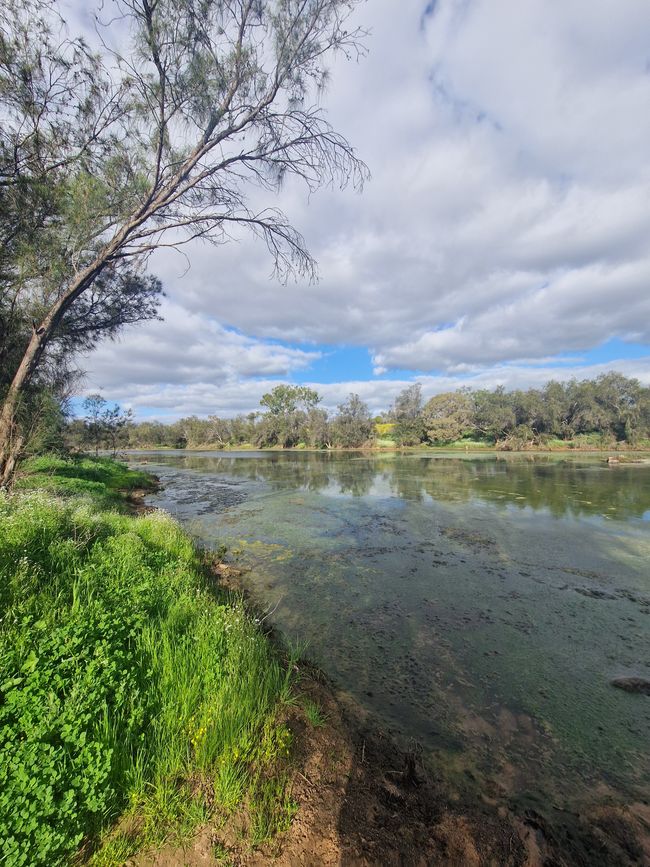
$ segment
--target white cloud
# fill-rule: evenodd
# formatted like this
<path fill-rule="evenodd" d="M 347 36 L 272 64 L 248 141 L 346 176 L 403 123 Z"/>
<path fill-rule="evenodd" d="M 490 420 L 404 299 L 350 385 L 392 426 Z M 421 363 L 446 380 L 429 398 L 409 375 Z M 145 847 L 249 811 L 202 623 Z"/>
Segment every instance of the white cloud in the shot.
<path fill-rule="evenodd" d="M 324 101 L 335 127 L 348 136 L 371 167 L 373 178 L 362 196 L 326 190 L 309 200 L 291 183 L 279 201 L 320 261 L 320 280 L 314 287 L 301 282 L 280 286 L 269 278 L 271 267 L 264 247 L 248 238 L 218 249 L 197 245 L 188 250 L 192 267 L 165 250 L 153 257 L 152 268 L 164 281 L 174 311 L 163 325 L 151 324 L 128 336 L 123 346 L 103 346 L 89 362 L 91 382 L 108 384 L 125 398 L 141 385 L 149 405 L 167 406 L 170 393 L 184 406 L 195 400 L 195 410 L 221 399 L 209 390 L 224 383 L 236 391 L 223 403 L 232 409 L 259 392 L 257 377 L 280 378 L 312 363 L 310 352 L 275 345 L 269 341 L 343 343 L 369 347 L 378 376 L 392 369 L 442 371 L 447 378 L 470 372 L 482 382 L 532 375 L 521 362 L 586 350 L 614 338 L 650 343 L 650 112 L 650 5 L 644 0 L 597 4 L 584 0 L 549 5 L 545 0 L 438 0 L 433 14 L 420 23 L 426 3 L 377 0 L 360 6 L 356 17 L 373 30 L 369 56 L 359 64 L 337 60 Z M 642 375 L 648 360 L 630 363 Z M 331 387 L 344 399 L 345 384 Z M 188 386 L 182 398 L 173 389 Z"/>
<path fill-rule="evenodd" d="M 319 352 L 296 349 L 254 339 L 225 328 L 215 321 L 188 311 L 175 302 L 165 301 L 160 309 L 165 321 L 149 323 L 145 328 L 132 328 L 117 343 L 103 343 L 89 359 L 90 369 L 86 379 L 89 390 L 100 388 L 115 392 L 137 385 L 159 385 L 166 383 L 183 387 L 197 381 L 216 385 L 248 378 L 275 376 L 287 376 L 294 370 L 305 368 L 321 356 Z"/>

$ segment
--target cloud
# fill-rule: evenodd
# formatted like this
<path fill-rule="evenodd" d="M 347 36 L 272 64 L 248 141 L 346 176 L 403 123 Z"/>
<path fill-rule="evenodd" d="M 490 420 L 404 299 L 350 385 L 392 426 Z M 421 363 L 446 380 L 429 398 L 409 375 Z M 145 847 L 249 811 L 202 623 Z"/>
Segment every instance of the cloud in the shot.
<path fill-rule="evenodd" d="M 171 394 L 185 406 L 195 399 L 197 408 L 218 402 L 210 388 L 241 388 L 242 398 L 228 397 L 223 406 L 255 405 L 260 376 L 269 382 L 310 366 L 319 356 L 304 347 L 308 342 L 365 346 L 371 351 L 376 377 L 399 369 L 441 376 L 445 382 L 469 373 L 484 382 L 530 375 L 526 362 L 590 349 L 613 339 L 650 343 L 650 112 L 650 7 L 645 0 L 620 0 L 615 7 L 583 0 L 549 6 L 542 0 L 514 4 L 509 0 L 448 0 L 402 4 L 397 12 L 394 0 L 360 4 L 356 18 L 372 30 L 369 56 L 359 63 L 336 60 L 323 102 L 335 127 L 349 137 L 371 168 L 372 180 L 362 195 L 326 189 L 309 199 L 297 184 L 288 183 L 278 202 L 303 233 L 321 268 L 317 285 L 300 281 L 281 286 L 270 278 L 271 264 L 263 245 L 245 236 L 219 249 L 196 244 L 186 250 L 192 264 L 166 250 L 154 255 L 151 268 L 162 278 L 171 300 L 164 325 L 153 323 L 128 336 L 122 346 L 104 345 L 88 363 L 92 383 L 102 381 L 126 395 L 142 385 L 149 405 L 166 406 Z M 346 384 L 333 384 L 333 401 L 344 399 Z M 373 382 L 363 386 L 374 399 Z M 187 386 L 184 398 L 172 390 Z"/>
<path fill-rule="evenodd" d="M 197 381 L 217 385 L 242 379 L 273 376 L 289 376 L 292 371 L 307 367 L 322 355 L 316 351 L 305 351 L 254 339 L 229 329 L 206 317 L 188 311 L 176 302 L 165 301 L 161 307 L 164 322 L 151 322 L 145 327 L 130 330 L 118 341 L 101 345 L 87 361 L 90 368 L 86 378 L 90 390 L 100 388 L 115 392 L 137 384 L 145 386 L 168 384 L 183 387 Z"/>

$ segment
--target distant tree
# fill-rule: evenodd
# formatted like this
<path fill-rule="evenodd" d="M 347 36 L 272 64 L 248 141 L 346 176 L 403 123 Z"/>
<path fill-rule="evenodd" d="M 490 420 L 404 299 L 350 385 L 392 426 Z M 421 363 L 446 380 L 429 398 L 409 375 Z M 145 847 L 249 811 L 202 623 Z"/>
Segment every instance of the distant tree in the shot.
<path fill-rule="evenodd" d="M 474 403 L 474 421 L 477 431 L 481 434 L 491 438 L 495 441 L 499 441 L 516 427 L 517 422 L 512 399 L 502 386 L 498 386 L 494 391 L 484 390 L 475 391 L 473 395 Z"/>
<path fill-rule="evenodd" d="M 566 428 L 570 437 L 580 434 L 598 433 L 613 436 L 612 415 L 609 408 L 598 400 L 598 386 L 595 380 L 576 381 L 575 379 L 566 384 L 566 391 L 569 408 L 566 421 Z"/>
<path fill-rule="evenodd" d="M 425 435 L 424 420 L 422 414 L 422 392 L 420 383 L 416 383 L 407 387 L 397 395 L 390 412 L 390 419 L 395 422 L 395 427 L 392 433 L 393 438 L 401 445 L 416 445 L 423 441 Z"/>
<path fill-rule="evenodd" d="M 309 440 L 308 418 L 317 406 L 321 399 L 316 391 L 307 387 L 282 384 L 277 386 L 269 393 L 264 394 L 259 403 L 269 410 L 261 419 L 255 430 L 255 441 L 258 446 L 272 446 L 277 445 L 287 449 Z"/>
<path fill-rule="evenodd" d="M 128 434 L 128 429 L 132 423 L 133 417 L 132 409 L 124 411 L 116 404 L 110 406 L 101 394 L 95 393 L 87 396 L 83 403 L 83 407 L 86 413 L 84 420 L 84 431 L 85 441 L 93 447 L 97 456 L 102 445 L 110 449 L 115 457 L 120 445 L 126 441 Z"/>
<path fill-rule="evenodd" d="M 122 410 L 116 403 L 113 407 L 107 407 L 102 418 L 106 443 L 115 458 L 120 447 L 127 444 L 128 440 L 129 429 L 133 423 L 133 412 L 130 408 L 126 410 Z"/>
<path fill-rule="evenodd" d="M 229 419 L 223 419 L 215 415 L 208 416 L 208 439 L 205 441 L 212 445 L 216 445 L 219 448 L 223 448 L 230 444 L 232 435 L 232 427 Z"/>
<path fill-rule="evenodd" d="M 595 381 L 596 398 L 598 403 L 608 415 L 610 428 L 617 440 L 625 440 L 632 443 L 638 440 L 647 424 L 647 397 L 642 386 L 637 379 L 628 378 L 616 372 L 600 375 Z"/>
<path fill-rule="evenodd" d="M 541 391 L 542 421 L 543 430 L 550 435 L 565 439 L 569 434 L 568 424 L 570 413 L 570 406 L 566 388 L 562 383 L 555 381 L 549 381 Z"/>
<path fill-rule="evenodd" d="M 332 430 L 331 425 L 328 420 L 328 416 L 325 410 L 314 407 L 308 412 L 305 427 L 305 440 L 311 448 L 329 448 L 332 443 Z"/>
<path fill-rule="evenodd" d="M 372 437 L 374 425 L 367 405 L 357 394 L 351 393 L 346 401 L 339 405 L 337 414 L 331 426 L 334 442 L 340 446 L 350 448 L 363 446 Z"/>
<path fill-rule="evenodd" d="M 84 419 L 85 439 L 86 443 L 93 447 L 97 456 L 101 445 L 104 431 L 103 430 L 102 418 L 108 404 L 101 394 L 95 393 L 86 397 L 82 405 L 86 414 Z"/>
<path fill-rule="evenodd" d="M 171 445 L 171 426 L 156 420 L 152 420 L 132 424 L 128 430 L 129 444 L 136 447 L 162 447 Z"/>
<path fill-rule="evenodd" d="M 470 433 L 473 428 L 473 405 L 470 395 L 463 391 L 441 393 L 431 398 L 425 405 L 422 412 L 424 426 L 427 438 L 433 443 L 448 443 L 457 440 Z"/>
<path fill-rule="evenodd" d="M 181 436 L 185 442 L 186 445 L 194 447 L 207 444 L 209 439 L 209 434 L 211 427 L 209 420 L 199 418 L 196 414 L 191 416 L 182 418 L 176 424 Z"/>
<path fill-rule="evenodd" d="M 256 421 L 258 417 L 259 413 L 252 412 L 246 415 L 240 414 L 230 420 L 231 438 L 230 440 L 231 444 L 235 444 L 253 443 L 255 439 Z"/>
<path fill-rule="evenodd" d="M 277 386 L 269 393 L 264 394 L 260 401 L 260 405 L 266 407 L 273 416 L 280 416 L 295 412 L 299 410 L 308 411 L 316 407 L 320 403 L 321 398 L 316 391 L 307 387 L 282 384 Z"/>

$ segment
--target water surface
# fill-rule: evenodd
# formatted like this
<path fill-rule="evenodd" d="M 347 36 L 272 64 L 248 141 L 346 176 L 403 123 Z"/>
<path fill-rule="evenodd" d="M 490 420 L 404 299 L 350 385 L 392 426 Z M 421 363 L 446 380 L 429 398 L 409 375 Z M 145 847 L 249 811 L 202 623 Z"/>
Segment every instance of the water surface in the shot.
<path fill-rule="evenodd" d="M 160 476 L 166 490 L 148 500 L 178 516 L 203 543 L 226 546 L 247 570 L 245 584 L 271 621 L 291 639 L 308 643 L 308 655 L 329 674 L 337 686 L 398 737 L 419 743 L 426 759 L 460 791 L 476 786 L 484 796 L 569 810 L 581 801 L 647 802 L 650 795 L 650 698 L 612 688 L 612 678 L 629 675 L 650 677 L 650 465 L 609 466 L 601 459 L 507 456 L 384 455 L 256 452 L 226 453 L 147 453 L 148 467 Z"/>

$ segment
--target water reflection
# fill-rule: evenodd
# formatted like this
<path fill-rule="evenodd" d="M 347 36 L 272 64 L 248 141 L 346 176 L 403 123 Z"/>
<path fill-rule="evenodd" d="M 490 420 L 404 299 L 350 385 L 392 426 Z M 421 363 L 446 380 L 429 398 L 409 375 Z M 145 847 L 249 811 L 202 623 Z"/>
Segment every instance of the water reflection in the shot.
<path fill-rule="evenodd" d="M 602 459 L 535 457 L 482 457 L 476 458 L 425 456 L 366 456 L 356 453 L 232 453 L 216 456 L 211 453 L 180 454 L 156 455 L 156 462 L 198 471 L 334 496 L 373 497 L 396 497 L 417 502 L 429 498 L 441 502 L 466 502 L 477 500 L 503 506 L 547 511 L 556 517 L 599 515 L 618 519 L 639 518 L 645 520 L 650 512 L 650 464 L 608 466 Z"/>

